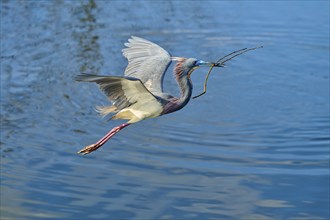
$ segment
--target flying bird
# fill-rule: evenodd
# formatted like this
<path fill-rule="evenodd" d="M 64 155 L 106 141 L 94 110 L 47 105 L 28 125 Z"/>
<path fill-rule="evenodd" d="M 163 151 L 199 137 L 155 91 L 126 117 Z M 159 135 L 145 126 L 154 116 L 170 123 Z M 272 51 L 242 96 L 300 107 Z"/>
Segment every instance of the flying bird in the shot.
<path fill-rule="evenodd" d="M 123 76 L 104 76 L 88 74 L 83 74 L 76 76 L 75 80 L 83 82 L 93 82 L 99 85 L 100 90 L 104 92 L 113 105 L 97 107 L 97 111 L 103 116 L 113 114 L 112 119 L 120 119 L 127 120 L 127 122 L 116 127 L 109 131 L 105 136 L 95 143 L 85 147 L 76 153 L 83 155 L 90 153 L 98 149 L 117 133 L 124 128 L 132 124 L 148 118 L 153 118 L 180 110 L 188 103 L 191 97 L 193 88 L 192 82 L 190 77 L 193 71 L 202 66 L 220 67 L 223 66 L 216 63 L 208 62 L 194 58 L 172 57 L 168 52 L 158 45 L 143 38 L 132 36 L 125 45 L 127 47 L 122 50 L 123 56 L 127 58 L 128 63 Z M 174 75 L 180 90 L 180 97 L 173 96 L 163 91 L 163 81 L 164 75 L 172 61 L 176 62 L 174 69 Z"/>

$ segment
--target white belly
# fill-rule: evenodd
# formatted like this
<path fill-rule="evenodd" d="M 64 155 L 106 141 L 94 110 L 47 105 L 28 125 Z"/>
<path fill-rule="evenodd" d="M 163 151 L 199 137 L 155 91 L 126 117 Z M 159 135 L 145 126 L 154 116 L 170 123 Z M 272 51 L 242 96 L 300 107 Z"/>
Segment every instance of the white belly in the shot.
<path fill-rule="evenodd" d="M 161 104 L 157 101 L 150 101 L 148 102 L 136 103 L 129 107 L 124 109 L 117 113 L 118 117 L 118 118 L 127 119 L 131 119 L 127 122 L 129 123 L 134 123 L 143 120 L 147 118 L 153 118 L 159 116 L 163 110 L 163 108 Z"/>

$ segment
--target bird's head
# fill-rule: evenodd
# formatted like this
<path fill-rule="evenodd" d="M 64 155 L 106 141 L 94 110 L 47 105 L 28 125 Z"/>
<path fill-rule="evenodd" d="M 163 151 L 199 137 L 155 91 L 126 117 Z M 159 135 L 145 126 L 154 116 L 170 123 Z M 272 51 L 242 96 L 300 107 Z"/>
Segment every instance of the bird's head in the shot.
<path fill-rule="evenodd" d="M 186 75 L 190 76 L 191 73 L 196 69 L 200 67 L 212 67 L 210 66 L 218 67 L 222 67 L 224 66 L 217 63 L 208 62 L 194 58 L 175 57 L 172 57 L 172 60 L 177 62 L 174 69 L 174 72 L 176 76 L 181 76 L 179 77 Z"/>

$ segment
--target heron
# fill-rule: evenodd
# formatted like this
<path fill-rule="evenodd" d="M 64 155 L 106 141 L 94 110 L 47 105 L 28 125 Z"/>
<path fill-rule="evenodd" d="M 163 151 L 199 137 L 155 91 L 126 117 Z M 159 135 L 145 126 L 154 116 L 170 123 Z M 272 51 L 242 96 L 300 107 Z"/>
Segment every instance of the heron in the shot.
<path fill-rule="evenodd" d="M 191 79 L 192 72 L 198 68 L 203 66 L 210 67 L 221 67 L 221 64 L 203 61 L 195 58 L 173 57 L 164 49 L 155 43 L 139 37 L 133 36 L 123 45 L 127 46 L 122 51 L 124 57 L 128 60 L 128 64 L 124 72 L 124 76 L 105 76 L 90 74 L 81 74 L 75 77 L 75 81 L 86 82 L 92 82 L 98 84 L 101 91 L 103 91 L 112 104 L 108 106 L 99 106 L 95 108 L 101 116 L 112 114 L 111 120 L 120 119 L 126 120 L 126 122 L 113 128 L 103 137 L 95 143 L 87 146 L 76 153 L 82 155 L 86 155 L 98 149 L 117 133 L 127 126 L 149 118 L 153 118 L 180 110 L 188 103 L 192 95 L 193 85 Z M 166 72 L 172 61 L 176 62 L 174 68 L 174 76 L 180 90 L 180 96 L 176 97 L 163 91 L 163 79 Z"/>

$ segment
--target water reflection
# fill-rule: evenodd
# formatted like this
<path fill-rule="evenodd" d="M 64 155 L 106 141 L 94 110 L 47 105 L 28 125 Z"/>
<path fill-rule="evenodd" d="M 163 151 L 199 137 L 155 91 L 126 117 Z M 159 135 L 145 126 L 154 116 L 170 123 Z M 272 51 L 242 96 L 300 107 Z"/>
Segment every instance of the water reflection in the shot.
<path fill-rule="evenodd" d="M 82 3 L 80 7 L 75 8 L 74 12 L 74 16 L 77 17 L 79 22 L 73 33 L 74 39 L 78 41 L 77 61 L 82 65 L 80 68 L 80 72 L 87 73 L 99 73 L 100 67 L 103 63 L 103 58 L 100 52 L 100 47 L 98 41 L 99 38 L 95 31 L 98 26 L 95 14 L 97 14 L 97 5 L 95 1 L 91 0 Z"/>

